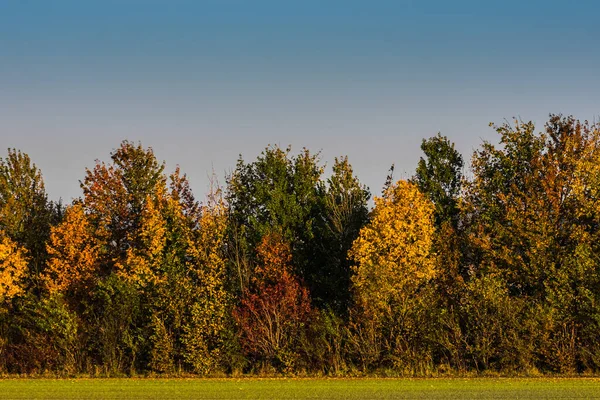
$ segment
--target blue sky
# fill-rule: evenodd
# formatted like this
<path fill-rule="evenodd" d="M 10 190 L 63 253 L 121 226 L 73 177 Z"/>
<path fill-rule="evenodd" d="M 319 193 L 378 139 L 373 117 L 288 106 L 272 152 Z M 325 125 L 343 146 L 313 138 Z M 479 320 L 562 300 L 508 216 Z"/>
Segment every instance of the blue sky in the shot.
<path fill-rule="evenodd" d="M 141 140 L 173 169 L 178 163 L 189 176 L 199 198 L 203 197 L 212 168 L 222 177 L 234 166 L 239 152 L 250 161 L 268 144 L 292 145 L 297 151 L 304 146 L 322 153 L 323 161 L 331 164 L 334 156 L 347 154 L 361 180 L 378 194 L 390 165 L 396 163 L 397 178 L 411 176 L 420 156 L 420 141 L 440 131 L 454 141 L 467 160 L 482 140 L 495 140 L 494 132 L 486 125 L 516 116 L 542 124 L 549 113 L 573 114 L 580 119 L 597 119 L 600 112 L 600 55 L 598 51 L 600 3 L 593 1 L 354 1 L 144 0 L 62 1 L 0 0 L 0 148 L 15 147 L 27 152 L 42 169 L 51 198 L 69 200 L 80 195 L 78 181 L 97 158 L 105 160 L 122 139 Z"/>

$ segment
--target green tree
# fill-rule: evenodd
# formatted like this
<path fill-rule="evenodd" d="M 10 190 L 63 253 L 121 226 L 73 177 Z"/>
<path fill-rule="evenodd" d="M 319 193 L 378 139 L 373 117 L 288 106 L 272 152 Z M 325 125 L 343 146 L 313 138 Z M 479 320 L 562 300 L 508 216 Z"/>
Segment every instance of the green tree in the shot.
<path fill-rule="evenodd" d="M 510 296 L 527 300 L 528 304 L 536 305 L 540 336 L 536 341 L 540 367 L 565 372 L 581 370 L 584 362 L 573 343 L 581 342 L 592 343 L 596 340 L 588 327 L 597 326 L 596 292 L 598 285 L 597 249 L 594 238 L 598 229 L 594 210 L 586 205 L 594 201 L 595 173 L 587 168 L 594 164 L 599 145 L 597 127 L 577 121 L 572 117 L 551 115 L 544 131 L 536 134 L 534 124 L 515 121 L 514 125 L 506 124 L 495 127 L 500 136 L 501 148 L 488 143 L 473 158 L 474 177 L 467 190 L 465 215 L 472 246 L 469 252 L 470 262 L 483 274 L 497 273 L 506 284 Z M 525 321 L 530 313 L 525 310 L 520 317 Z M 595 365 L 594 357 L 585 356 L 590 364 Z"/>
<path fill-rule="evenodd" d="M 439 273 L 437 279 L 437 287 L 440 295 L 441 307 L 454 307 L 462 285 L 465 272 L 462 267 L 462 252 L 464 245 L 464 234 L 459 228 L 460 213 L 459 206 L 463 178 L 462 171 L 464 165 L 462 156 L 455 148 L 454 143 L 450 142 L 447 138 L 439 133 L 435 136 L 424 140 L 420 146 L 426 158 L 420 158 L 415 175 L 412 180 L 419 188 L 435 205 L 435 220 L 437 229 L 434 238 L 434 247 L 438 255 Z"/>
<path fill-rule="evenodd" d="M 456 228 L 458 213 L 458 198 L 461 192 L 462 178 L 462 170 L 464 166 L 463 158 L 448 138 L 438 133 L 438 135 L 422 141 L 421 148 L 426 158 L 420 158 L 413 181 L 417 184 L 422 193 L 426 194 L 434 204 L 436 208 L 436 225 L 440 226 L 445 222 L 449 222 Z"/>
<path fill-rule="evenodd" d="M 28 271 L 25 277 L 25 283 L 26 289 L 39 289 L 41 285 L 41 278 L 47 258 L 45 244 L 49 237 L 51 225 L 59 218 L 58 208 L 48 200 L 41 172 L 26 153 L 9 148 L 7 159 L 0 158 L 0 228 L 10 239 L 26 249 L 28 253 Z"/>
<path fill-rule="evenodd" d="M 319 183 L 323 168 L 318 165 L 318 155 L 313 155 L 306 148 L 298 155 L 292 157 L 290 147 L 284 150 L 276 146 L 266 148 L 254 162 L 247 164 L 240 158 L 234 171 L 228 179 L 226 198 L 229 208 L 230 231 L 229 240 L 230 258 L 232 266 L 232 281 L 236 282 L 237 291 L 241 293 L 246 289 L 252 276 L 256 258 L 254 250 L 264 235 L 274 229 L 280 231 L 292 248 L 294 269 L 311 285 L 311 257 L 315 243 L 315 212 L 318 208 L 320 190 Z"/>
<path fill-rule="evenodd" d="M 314 283 L 310 292 L 319 305 L 329 307 L 339 315 L 346 315 L 350 302 L 350 292 L 351 262 L 348 257 L 348 253 L 360 230 L 368 222 L 368 203 L 370 196 L 368 189 L 362 185 L 355 175 L 347 157 L 335 158 L 332 174 L 327 180 L 325 192 L 322 197 L 323 207 L 319 221 L 321 221 L 317 235 L 320 247 L 315 247 L 319 253 L 315 254 L 315 266 L 310 281 Z"/>
<path fill-rule="evenodd" d="M 461 155 L 447 137 L 439 134 L 422 141 L 421 148 L 425 157 L 421 157 L 412 180 L 419 188 L 433 203 L 435 207 L 435 216 L 436 230 L 433 241 L 433 247 L 437 255 L 438 273 L 435 280 L 436 296 L 435 310 L 441 320 L 433 323 L 433 329 L 437 332 L 444 356 L 458 368 L 464 368 L 463 360 L 459 358 L 464 356 L 457 337 L 463 334 L 458 316 L 459 303 L 464 291 L 464 284 L 465 272 L 463 265 L 464 236 L 460 224 L 460 211 L 459 207 L 462 188 L 464 163 Z M 444 331 L 439 328 L 445 326 Z"/>

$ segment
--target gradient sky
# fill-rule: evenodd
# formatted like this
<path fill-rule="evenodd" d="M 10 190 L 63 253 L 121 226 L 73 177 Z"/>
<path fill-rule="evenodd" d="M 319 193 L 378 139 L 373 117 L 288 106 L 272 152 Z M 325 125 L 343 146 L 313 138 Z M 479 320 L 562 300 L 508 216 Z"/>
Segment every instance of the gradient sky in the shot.
<path fill-rule="evenodd" d="M 81 194 L 78 182 L 97 159 L 105 160 L 124 138 L 151 146 L 170 172 L 178 163 L 189 176 L 198 198 L 203 198 L 212 167 L 222 179 L 232 169 L 239 154 L 252 161 L 268 143 L 322 151 L 323 161 L 331 165 L 334 156 L 347 154 L 361 180 L 379 195 L 390 164 L 396 163 L 397 178 L 411 176 L 420 156 L 420 141 L 440 131 L 452 139 L 467 160 L 482 141 L 497 139 L 487 123 L 518 117 L 543 124 L 549 113 L 573 114 L 578 118 L 592 120 L 600 115 L 599 1 L 493 1 L 214 0 L 210 1 L 146 0 L 0 0 L 0 157 L 12 146 L 28 153 L 43 172 L 50 198 L 68 201 Z"/>

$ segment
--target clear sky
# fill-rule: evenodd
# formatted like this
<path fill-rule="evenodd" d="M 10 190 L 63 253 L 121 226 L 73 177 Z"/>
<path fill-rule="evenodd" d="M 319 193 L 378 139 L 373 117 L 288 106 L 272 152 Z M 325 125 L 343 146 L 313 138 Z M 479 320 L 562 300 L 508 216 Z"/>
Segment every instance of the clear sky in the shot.
<path fill-rule="evenodd" d="M 169 171 L 178 164 L 190 177 L 197 196 L 203 199 L 212 167 L 222 177 L 233 168 L 239 154 L 252 161 L 267 144 L 291 145 L 297 150 L 304 146 L 321 154 L 330 166 L 335 155 L 348 155 L 360 179 L 378 195 L 390 165 L 396 163 L 397 178 L 411 176 L 420 155 L 420 141 L 440 131 L 454 141 L 467 160 L 483 139 L 496 140 L 488 124 L 516 116 L 542 124 L 550 113 L 574 114 L 578 118 L 591 120 L 600 116 L 600 23 L 600 1 L 507 0 L 503 1 L 251 0 L 70 0 L 0 0 L 0 156 L 4 157 L 9 146 L 28 152 L 43 172 L 50 198 L 68 201 L 81 195 L 78 182 L 97 159 L 105 160 L 124 138 L 152 146 L 159 159 L 166 160 Z"/>

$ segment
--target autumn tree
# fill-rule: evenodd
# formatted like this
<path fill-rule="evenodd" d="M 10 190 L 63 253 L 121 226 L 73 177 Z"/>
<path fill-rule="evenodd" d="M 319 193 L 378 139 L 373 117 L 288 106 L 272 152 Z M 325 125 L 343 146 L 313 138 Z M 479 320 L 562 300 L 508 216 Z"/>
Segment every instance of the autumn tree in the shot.
<path fill-rule="evenodd" d="M 515 121 L 514 127 L 507 123 L 495 127 L 500 137 L 500 147 L 486 141 L 473 156 L 472 163 L 474 178 L 466 187 L 464 216 L 469 245 L 465 260 L 470 270 L 467 285 L 469 289 L 463 302 L 465 306 L 463 319 L 467 322 L 480 315 L 468 306 L 470 299 L 492 298 L 504 293 L 508 296 L 503 302 L 510 305 L 510 299 L 528 298 L 530 302 L 544 303 L 545 294 L 545 276 L 557 261 L 556 247 L 558 236 L 563 234 L 553 228 L 555 216 L 551 211 L 551 192 L 547 192 L 547 175 L 550 171 L 545 166 L 548 154 L 546 134 L 536 133 L 534 124 Z M 486 367 L 500 354 L 496 341 L 491 339 L 494 331 L 512 334 L 517 324 L 509 324 L 507 319 L 491 320 L 499 313 L 495 311 L 479 318 L 476 325 L 489 327 L 485 330 L 467 329 L 468 347 L 476 349 L 480 356 L 475 358 Z M 487 286 L 478 283 L 493 283 L 496 293 L 488 292 Z M 525 320 L 525 310 L 522 309 L 516 320 Z M 527 353 L 524 349 L 512 348 L 511 352 Z M 543 306 L 538 312 L 539 316 L 547 315 Z M 486 342 L 485 351 L 480 347 Z"/>
<path fill-rule="evenodd" d="M 189 323 L 184 327 L 183 342 L 185 353 L 184 357 L 196 373 L 207 373 L 223 368 L 226 356 L 224 349 L 230 333 L 231 322 L 232 300 L 226 288 L 227 271 L 225 253 L 225 245 L 227 225 L 227 210 L 220 187 L 215 181 L 205 204 L 199 208 L 198 229 L 194 231 L 190 244 L 189 253 L 191 262 L 189 268 L 190 276 L 194 285 L 193 302 L 191 306 Z"/>
<path fill-rule="evenodd" d="M 83 197 L 68 208 L 64 222 L 53 230 L 48 248 L 51 255 L 46 280 L 51 293 L 62 293 L 85 308 L 75 307 L 86 321 L 82 334 L 83 340 L 90 341 L 85 346 L 96 349 L 91 355 L 110 372 L 127 369 L 144 368 L 150 363 L 155 370 L 162 370 L 175 360 L 177 334 L 182 332 L 184 307 L 189 298 L 190 286 L 185 282 L 186 260 L 185 252 L 189 246 L 187 232 L 194 227 L 183 215 L 193 206 L 187 179 L 177 171 L 173 176 L 173 194 L 178 196 L 176 200 L 168 193 L 167 178 L 164 174 L 164 163 L 158 162 L 151 148 L 125 141 L 111 155 L 111 163 L 96 162 L 94 170 L 88 170 L 82 183 Z M 91 336 L 92 331 L 102 332 Z M 170 354 L 163 354 L 166 348 Z"/>
<path fill-rule="evenodd" d="M 154 197 L 148 195 L 142 210 L 137 231 L 132 229 L 129 233 L 129 241 L 138 245 L 127 248 L 125 263 L 117 263 L 115 267 L 118 275 L 142 288 L 147 286 L 160 284 L 165 278 L 163 269 L 165 262 L 165 249 L 167 245 L 167 224 L 164 217 L 164 210 L 167 201 L 165 189 L 160 186 L 156 188 Z"/>
<path fill-rule="evenodd" d="M 142 240 L 139 236 L 135 235 L 140 225 L 148 196 L 153 199 L 157 189 L 165 185 L 165 179 L 163 175 L 164 165 L 157 160 L 151 148 L 146 149 L 140 144 L 136 145 L 127 141 L 123 141 L 120 147 L 111 153 L 112 163 L 108 165 L 103 162 L 97 162 L 93 170 L 86 170 L 86 175 L 81 184 L 84 196 L 83 205 L 92 222 L 96 227 L 108 236 L 104 239 L 107 245 L 105 265 L 110 271 L 110 263 L 124 263 L 129 248 L 136 248 L 142 246 L 135 240 Z"/>
<path fill-rule="evenodd" d="M 284 241 L 283 236 L 277 233 L 271 233 L 264 236 L 257 250 L 260 262 L 257 268 L 249 289 L 244 294 L 241 303 L 235 311 L 234 315 L 241 328 L 242 336 L 242 344 L 244 351 L 256 361 L 262 361 L 277 368 L 290 371 L 297 364 L 301 356 L 299 346 L 312 313 L 308 291 L 293 274 L 291 267 L 291 251 L 289 245 Z"/>
<path fill-rule="evenodd" d="M 598 282 L 596 270 L 594 236 L 598 225 L 594 222 L 593 211 L 587 214 L 585 198 L 593 200 L 594 174 L 585 174 L 586 166 L 593 165 L 599 144 L 596 127 L 577 121 L 573 118 L 551 115 L 544 131 L 536 133 L 533 123 L 516 122 L 495 127 L 500 136 L 501 148 L 488 143 L 473 156 L 474 180 L 468 185 L 466 211 L 472 246 L 470 254 L 472 264 L 478 266 L 481 273 L 499 273 L 506 284 L 511 297 L 527 299 L 529 304 L 537 304 L 535 314 L 542 327 L 536 331 L 543 334 L 537 340 L 542 367 L 568 372 L 581 368 L 582 360 L 572 344 L 581 339 L 581 332 L 593 324 L 594 292 Z"/>
<path fill-rule="evenodd" d="M 434 228 L 432 223 L 433 205 L 419 190 L 415 185 L 405 181 L 400 181 L 389 189 L 382 198 L 375 197 L 375 207 L 370 221 L 361 231 L 351 250 L 351 256 L 356 263 L 355 274 L 352 281 L 356 292 L 356 300 L 360 307 L 375 319 L 380 318 L 389 313 L 394 304 L 400 303 L 417 290 L 420 285 L 435 276 L 435 265 L 431 247 Z"/>
<path fill-rule="evenodd" d="M 61 292 L 85 290 L 91 290 L 96 280 L 100 277 L 99 263 L 101 244 L 98 240 L 81 203 L 76 203 L 66 209 L 65 216 L 60 224 L 52 228 L 50 238 L 46 248 L 49 255 L 48 265 L 44 276 L 48 289 L 52 292 Z"/>
<path fill-rule="evenodd" d="M 46 245 L 50 232 L 51 226 L 61 219 L 62 204 L 48 201 L 41 172 L 26 153 L 9 148 L 7 158 L 0 160 L 0 247 L 1 259 L 0 296 L 2 304 L 0 308 L 0 368 L 15 372 L 29 372 L 43 364 L 67 366 L 60 361 L 63 354 L 58 332 L 62 322 L 41 311 L 48 302 L 44 297 L 43 288 L 43 279 L 47 258 Z M 55 352 L 51 351 L 58 348 L 62 350 Z"/>
<path fill-rule="evenodd" d="M 144 300 L 143 311 L 151 315 L 147 328 L 152 333 L 149 337 L 150 354 L 148 366 L 153 370 L 159 372 L 171 372 L 176 364 L 180 364 L 192 356 L 192 350 L 189 346 L 189 330 L 194 324 L 194 306 L 200 297 L 206 302 L 213 299 L 201 296 L 200 291 L 211 282 L 196 279 L 195 269 L 208 267 L 197 258 L 198 244 L 196 239 L 201 232 L 208 237 L 219 234 L 214 231 L 210 232 L 202 230 L 202 208 L 195 200 L 189 188 L 187 177 L 177 170 L 171 177 L 170 190 L 160 181 L 153 193 L 148 195 L 142 210 L 138 229 L 131 231 L 128 240 L 137 245 L 128 248 L 124 264 L 116 264 L 116 275 L 135 286 Z M 216 302 L 215 309 L 227 305 Z M 210 250 L 216 253 L 220 251 L 219 247 L 214 247 Z M 197 368 L 195 372 L 207 372 Z M 210 335 L 203 330 L 201 334 Z M 206 362 L 215 361 L 209 358 Z"/>
<path fill-rule="evenodd" d="M 501 137 L 501 149 L 487 142 L 473 157 L 474 180 L 468 185 L 466 209 L 473 242 L 479 250 L 480 260 L 474 260 L 477 264 L 493 265 L 505 275 L 512 294 L 544 297 L 547 274 L 558 267 L 566 254 L 572 253 L 577 241 L 574 235 L 580 224 L 576 214 L 579 207 L 574 191 L 575 174 L 579 164 L 584 162 L 583 156 L 587 146 L 595 146 L 589 139 L 591 129 L 569 118 L 564 119 L 559 116 L 552 116 L 544 132 L 536 133 L 534 124 L 515 121 L 514 127 L 508 124 L 495 127 Z"/>
<path fill-rule="evenodd" d="M 414 337 L 422 322 L 416 312 L 423 309 L 420 304 L 414 303 L 421 299 L 420 292 L 424 285 L 436 275 L 435 255 L 431 252 L 434 232 L 434 205 L 419 190 L 416 185 L 406 181 L 399 181 L 385 192 L 383 198 L 375 197 L 375 205 L 369 223 L 361 229 L 359 236 L 353 244 L 350 254 L 355 263 L 352 281 L 355 305 L 355 317 L 359 329 L 366 331 L 370 325 L 372 335 L 366 346 L 374 348 L 381 344 L 381 353 L 395 354 L 401 358 L 408 351 L 412 351 L 409 338 Z M 377 360 L 382 354 L 374 355 Z M 394 364 L 403 362 L 394 360 Z"/>
<path fill-rule="evenodd" d="M 573 373 L 600 371 L 600 125 L 552 114 L 540 132 L 531 122 L 515 121 L 493 126 L 498 135 L 498 143 L 486 142 L 472 155 L 472 177 L 462 177 L 463 159 L 448 139 L 439 134 L 422 142 L 423 155 L 411 180 L 394 183 L 392 167 L 382 197 L 375 197 L 372 212 L 368 211 L 369 191 L 357 178 L 346 156 L 334 160 L 331 175 L 324 177 L 318 154 L 269 146 L 251 163 L 240 159 L 223 192 L 214 179 L 207 199 L 201 203 L 194 197 L 188 177 L 177 168 L 169 177 L 151 149 L 124 140 L 106 163 L 98 161 L 81 182 L 83 195 L 65 209 L 47 200 L 40 171 L 24 153 L 10 149 L 6 159 L 0 159 L 0 373 L 99 373 L 104 374 L 171 373 L 181 369 L 199 374 L 266 369 L 288 373 L 390 370 L 400 374 L 424 375 L 436 371 L 488 371 Z"/>
<path fill-rule="evenodd" d="M 27 251 L 14 242 L 0 230 L 0 310 L 2 307 L 2 303 L 23 292 L 24 289 L 23 280 L 27 271 Z"/>

